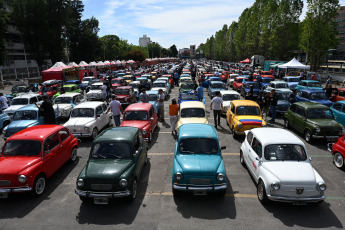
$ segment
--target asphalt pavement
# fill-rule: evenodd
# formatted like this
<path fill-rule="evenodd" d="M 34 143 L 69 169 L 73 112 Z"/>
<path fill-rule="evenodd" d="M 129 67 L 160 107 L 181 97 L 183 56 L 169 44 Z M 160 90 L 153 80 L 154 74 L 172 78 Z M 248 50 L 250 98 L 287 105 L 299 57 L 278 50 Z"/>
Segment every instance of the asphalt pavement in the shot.
<path fill-rule="evenodd" d="M 96 205 L 82 202 L 74 192 L 77 176 L 85 165 L 90 151 L 91 141 L 83 138 L 78 153 L 78 160 L 74 163 L 67 163 L 52 177 L 47 182 L 47 188 L 43 195 L 35 199 L 25 194 L 12 195 L 7 199 L 0 200 L 0 229 L 127 229 L 270 229 L 339 228 L 344 228 L 345 222 L 345 172 L 336 168 L 332 163 L 332 156 L 327 150 L 327 141 L 319 141 L 311 145 L 306 143 L 308 153 L 312 158 L 312 164 L 324 179 L 328 187 L 326 192 L 327 198 L 324 203 L 317 205 L 296 206 L 285 203 L 272 202 L 264 206 L 258 201 L 256 194 L 256 186 L 249 173 L 239 162 L 239 150 L 243 137 L 233 138 L 223 116 L 218 131 L 221 145 L 226 147 L 223 153 L 229 184 L 226 196 L 222 198 L 210 195 L 206 196 L 195 196 L 188 194 L 177 198 L 173 197 L 171 187 L 171 177 L 175 139 L 172 135 L 168 118 L 168 107 L 172 97 L 178 97 L 178 89 L 174 88 L 168 101 L 165 102 L 165 117 L 166 123 L 159 123 L 159 127 L 155 130 L 152 142 L 149 146 L 149 162 L 145 167 L 138 184 L 138 197 L 132 204 L 120 199 L 116 199 L 108 205 Z M 207 114 L 209 118 L 209 123 L 213 125 L 213 113 L 209 110 L 210 100 L 205 91 Z M 275 124 L 269 126 L 283 128 L 283 121 L 279 116 Z M 1 139 L 0 144 L 5 142 Z"/>

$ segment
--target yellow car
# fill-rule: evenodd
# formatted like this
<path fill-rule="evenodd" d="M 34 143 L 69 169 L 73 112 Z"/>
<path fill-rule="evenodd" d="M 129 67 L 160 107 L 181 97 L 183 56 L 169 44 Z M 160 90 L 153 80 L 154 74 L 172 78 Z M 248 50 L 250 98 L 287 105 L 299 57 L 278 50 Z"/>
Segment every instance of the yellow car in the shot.
<path fill-rule="evenodd" d="M 152 77 L 152 81 L 156 80 L 157 78 L 157 74 L 158 76 L 157 72 L 151 72 Z"/>
<path fill-rule="evenodd" d="M 127 83 L 128 84 L 132 82 L 132 76 L 130 75 L 127 75 L 123 76 L 123 78 Z"/>
<path fill-rule="evenodd" d="M 227 112 L 226 115 L 227 124 L 229 125 L 230 129 L 234 135 L 244 135 L 246 130 L 249 130 L 253 128 L 266 127 L 266 123 L 262 117 L 262 114 L 259 106 L 256 102 L 249 100 L 235 100 L 231 102 L 230 107 Z"/>
<path fill-rule="evenodd" d="M 189 123 L 199 123 L 208 124 L 208 120 L 206 116 L 205 106 L 204 103 L 197 101 L 188 101 L 180 103 L 180 107 L 179 116 L 177 124 L 177 132 L 181 125 Z"/>
<path fill-rule="evenodd" d="M 188 81 L 186 82 L 190 81 L 193 82 L 192 78 L 190 77 L 181 77 L 179 80 L 179 87 L 181 87 L 182 83 Z"/>

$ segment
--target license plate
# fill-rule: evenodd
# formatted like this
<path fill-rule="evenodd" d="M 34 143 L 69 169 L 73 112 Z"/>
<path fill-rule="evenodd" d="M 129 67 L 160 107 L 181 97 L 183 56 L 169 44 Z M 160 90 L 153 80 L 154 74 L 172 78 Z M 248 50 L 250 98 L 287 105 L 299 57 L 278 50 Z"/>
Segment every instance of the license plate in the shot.
<path fill-rule="evenodd" d="M 200 196 L 207 195 L 207 191 L 194 191 L 194 195 L 199 195 Z"/>
<path fill-rule="evenodd" d="M 302 201 L 297 201 L 293 202 L 293 205 L 304 205 L 302 206 L 306 205 L 306 202 Z"/>
<path fill-rule="evenodd" d="M 8 193 L 0 193 L 0 198 L 8 198 Z"/>
<path fill-rule="evenodd" d="M 108 204 L 108 198 L 94 198 L 94 204 Z"/>

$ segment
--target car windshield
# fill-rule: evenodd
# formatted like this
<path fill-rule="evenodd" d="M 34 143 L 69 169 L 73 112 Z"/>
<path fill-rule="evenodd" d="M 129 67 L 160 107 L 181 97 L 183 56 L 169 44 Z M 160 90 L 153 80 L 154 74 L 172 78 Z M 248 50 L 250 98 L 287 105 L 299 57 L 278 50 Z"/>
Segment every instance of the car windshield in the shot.
<path fill-rule="evenodd" d="M 268 83 L 272 81 L 271 79 L 262 79 L 262 83 Z"/>
<path fill-rule="evenodd" d="M 74 109 L 73 109 L 71 113 L 71 117 L 94 117 L 94 109 L 90 108 L 76 108 Z"/>
<path fill-rule="evenodd" d="M 307 117 L 310 119 L 334 119 L 333 114 L 331 110 L 327 108 L 312 108 L 307 110 Z"/>
<path fill-rule="evenodd" d="M 129 90 L 125 89 L 116 89 L 114 93 L 117 95 L 129 95 Z"/>
<path fill-rule="evenodd" d="M 185 138 L 180 141 L 179 146 L 179 152 L 181 153 L 194 154 L 194 153 L 201 154 L 217 154 L 219 150 L 217 140 L 209 138 Z"/>
<path fill-rule="evenodd" d="M 260 115 L 260 111 L 258 107 L 254 106 L 239 106 L 238 108 L 237 106 L 236 113 L 238 115 L 253 115 L 258 116 Z"/>
<path fill-rule="evenodd" d="M 310 96 L 310 100 L 327 100 L 328 98 L 327 94 L 324 92 L 319 92 L 315 93 L 311 93 Z"/>
<path fill-rule="evenodd" d="M 84 81 L 88 82 L 94 79 L 95 78 L 83 78 L 82 82 L 83 81 Z"/>
<path fill-rule="evenodd" d="M 158 87 L 156 88 L 160 87 L 165 88 L 165 83 L 153 83 L 153 87 Z"/>
<path fill-rule="evenodd" d="M 299 79 L 295 78 L 290 78 L 286 80 L 289 82 L 299 82 Z"/>
<path fill-rule="evenodd" d="M 37 111 L 31 110 L 25 110 L 23 111 L 16 111 L 13 116 L 13 120 L 37 120 Z"/>
<path fill-rule="evenodd" d="M 121 83 L 121 80 L 112 80 L 112 84 L 119 83 Z"/>
<path fill-rule="evenodd" d="M 148 94 L 149 96 L 149 101 L 154 101 L 158 100 L 158 95 L 154 94 Z"/>
<path fill-rule="evenodd" d="M 222 99 L 224 100 L 222 101 L 226 101 L 239 100 L 240 99 L 240 95 L 234 94 L 226 94 L 224 95 L 223 95 Z"/>
<path fill-rule="evenodd" d="M 183 84 L 182 83 L 181 88 L 186 89 L 194 89 L 194 85 L 192 84 Z"/>
<path fill-rule="evenodd" d="M 277 93 L 278 100 L 289 100 L 290 98 L 289 94 L 287 93 Z"/>
<path fill-rule="evenodd" d="M 14 98 L 12 101 L 11 105 L 27 105 L 28 103 L 28 98 Z"/>
<path fill-rule="evenodd" d="M 253 86 L 253 88 L 259 88 L 259 87 L 258 83 L 254 82 L 256 83 L 253 82 L 251 83 L 246 83 L 246 88 L 250 88 L 248 87 Z"/>
<path fill-rule="evenodd" d="M 237 79 L 237 83 L 242 83 L 243 82 L 243 78 L 239 78 L 241 79 Z"/>
<path fill-rule="evenodd" d="M 218 88 L 225 89 L 226 88 L 224 84 L 218 83 L 213 83 L 215 84 L 211 84 L 210 87 L 213 88 Z"/>
<path fill-rule="evenodd" d="M 132 86 L 134 88 L 139 88 L 140 84 L 130 84 L 130 86 Z"/>
<path fill-rule="evenodd" d="M 70 97 L 57 97 L 54 102 L 54 104 L 70 104 L 72 100 L 72 98 Z"/>
<path fill-rule="evenodd" d="M 124 120 L 144 120 L 144 121 L 148 120 L 148 112 L 146 111 L 126 111 L 124 115 Z"/>
<path fill-rule="evenodd" d="M 91 88 L 89 89 L 94 90 L 101 90 L 102 89 L 102 85 L 91 85 Z"/>
<path fill-rule="evenodd" d="M 72 87 L 63 87 L 63 88 L 65 91 L 66 92 L 71 92 Z"/>
<path fill-rule="evenodd" d="M 90 156 L 91 159 L 116 159 L 129 158 L 131 157 L 131 153 L 130 146 L 128 143 L 118 142 L 106 142 L 102 143 L 96 143 L 92 148 Z"/>
<path fill-rule="evenodd" d="M 288 85 L 285 83 L 278 83 L 280 84 L 275 84 L 275 88 L 288 88 Z"/>
<path fill-rule="evenodd" d="M 197 94 L 182 94 L 181 96 L 181 100 L 198 100 L 199 99 Z"/>
<path fill-rule="evenodd" d="M 3 153 L 4 156 L 36 156 L 40 154 L 41 150 L 41 143 L 40 141 L 26 140 L 13 140 L 7 142 L 4 148 Z"/>
<path fill-rule="evenodd" d="M 309 82 L 308 86 L 311 87 L 321 87 L 321 83 L 317 82 Z"/>
<path fill-rule="evenodd" d="M 308 158 L 307 157 L 304 147 L 300 145 L 296 144 L 272 144 L 274 145 L 269 145 L 265 147 L 264 154 L 266 160 L 273 161 L 282 161 L 286 160 L 293 161 L 304 161 Z"/>
<path fill-rule="evenodd" d="M 27 88 L 25 87 L 13 87 L 12 90 L 14 92 L 26 92 L 27 90 Z"/>
<path fill-rule="evenodd" d="M 181 116 L 182 118 L 199 117 L 205 117 L 205 110 L 202 108 L 185 108 L 181 110 Z"/>

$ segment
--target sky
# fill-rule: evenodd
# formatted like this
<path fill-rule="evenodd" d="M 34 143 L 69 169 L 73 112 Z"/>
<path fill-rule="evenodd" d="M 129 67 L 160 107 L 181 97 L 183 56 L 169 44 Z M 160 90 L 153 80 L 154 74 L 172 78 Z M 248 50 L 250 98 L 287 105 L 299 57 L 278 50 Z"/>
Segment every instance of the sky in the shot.
<path fill-rule="evenodd" d="M 139 38 L 146 34 L 154 42 L 158 42 L 162 47 L 167 48 L 175 44 L 178 49 L 187 48 L 191 45 L 196 45 L 196 47 L 201 43 L 205 43 L 206 39 L 212 36 L 226 24 L 229 26 L 233 21 L 237 21 L 243 10 L 253 5 L 254 0 L 83 0 L 84 8 L 83 19 L 94 17 L 99 21 L 99 26 L 100 30 L 98 34 L 99 38 L 105 35 L 115 35 L 135 45 L 139 45 Z M 301 16 L 301 20 L 303 19 L 306 11 L 306 3 L 304 3 L 304 8 Z M 345 0 L 339 0 L 341 6 L 345 6 Z"/>

